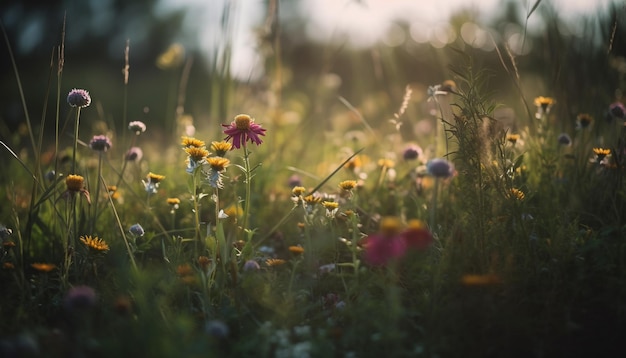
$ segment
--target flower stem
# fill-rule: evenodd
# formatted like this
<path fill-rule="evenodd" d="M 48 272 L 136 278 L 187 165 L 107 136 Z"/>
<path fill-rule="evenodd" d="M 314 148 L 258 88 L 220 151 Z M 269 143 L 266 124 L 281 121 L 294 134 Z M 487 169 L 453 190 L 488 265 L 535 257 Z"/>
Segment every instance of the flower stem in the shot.
<path fill-rule="evenodd" d="M 247 148 L 245 141 L 243 144 L 244 156 L 245 180 L 246 187 L 245 194 L 245 204 L 243 216 L 242 230 L 242 234 L 245 239 L 245 231 L 247 227 L 248 223 L 248 219 L 250 210 L 251 184 L 251 176 L 249 158 L 249 152 Z"/>
<path fill-rule="evenodd" d="M 100 181 L 102 169 L 103 153 L 102 151 L 99 151 L 99 157 L 97 175 L 97 179 L 95 195 L 94 202 L 94 211 L 90 227 L 90 232 L 94 231 L 98 213 L 98 205 L 100 189 Z"/>
<path fill-rule="evenodd" d="M 72 160 L 72 173 L 76 175 L 76 155 L 78 143 L 79 123 L 81 108 L 80 106 L 77 107 L 75 123 L 74 142 Z"/>

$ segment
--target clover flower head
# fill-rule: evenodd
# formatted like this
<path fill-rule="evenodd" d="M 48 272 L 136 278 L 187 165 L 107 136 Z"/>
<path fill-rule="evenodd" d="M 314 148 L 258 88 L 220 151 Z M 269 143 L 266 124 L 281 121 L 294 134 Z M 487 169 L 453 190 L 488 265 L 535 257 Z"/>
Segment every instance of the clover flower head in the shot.
<path fill-rule="evenodd" d="M 139 147 L 132 147 L 130 148 L 129 148 L 125 155 L 125 160 L 128 161 L 133 161 L 138 162 L 142 159 L 143 155 L 143 150 Z"/>
<path fill-rule="evenodd" d="M 255 123 L 253 118 L 246 114 L 238 114 L 230 125 L 222 124 L 225 129 L 223 131 L 227 136 L 225 140 L 227 141 L 232 139 L 233 150 L 235 148 L 239 149 L 242 145 L 245 146 L 246 141 L 260 145 L 262 142 L 260 136 L 265 136 L 266 129 Z"/>
<path fill-rule="evenodd" d="M 454 175 L 456 171 L 453 164 L 447 160 L 442 158 L 433 159 L 427 163 L 427 172 L 431 175 L 437 178 L 448 178 Z"/>
<path fill-rule="evenodd" d="M 68 93 L 67 100 L 68 104 L 73 107 L 84 108 L 89 106 L 91 102 L 91 98 L 88 91 L 81 89 L 73 89 Z"/>
<path fill-rule="evenodd" d="M 136 134 L 136 135 L 140 135 L 142 133 L 146 131 L 146 126 L 144 122 L 140 121 L 131 121 L 128 126 L 129 130 Z"/>
<path fill-rule="evenodd" d="M 111 141 L 107 136 L 103 135 L 96 135 L 94 136 L 93 136 L 89 144 L 89 146 L 92 150 L 101 152 L 105 152 L 109 149 L 110 149 L 112 145 Z"/>

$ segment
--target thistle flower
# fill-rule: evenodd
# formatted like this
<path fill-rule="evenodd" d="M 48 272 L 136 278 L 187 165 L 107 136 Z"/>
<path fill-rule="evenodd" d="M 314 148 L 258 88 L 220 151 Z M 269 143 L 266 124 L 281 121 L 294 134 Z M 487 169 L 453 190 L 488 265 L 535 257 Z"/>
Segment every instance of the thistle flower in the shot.
<path fill-rule="evenodd" d="M 576 123 L 577 130 L 578 129 L 584 129 L 589 127 L 593 121 L 594 120 L 592 116 L 586 113 L 582 113 L 577 116 Z"/>
<path fill-rule="evenodd" d="M 103 135 L 96 135 L 94 136 L 93 136 L 89 144 L 89 146 L 92 150 L 96 151 L 105 152 L 109 149 L 111 148 L 112 144 L 110 140 L 107 136 Z"/>
<path fill-rule="evenodd" d="M 126 152 L 125 156 L 125 160 L 128 161 L 137 161 L 137 162 L 141 160 L 143 156 L 143 152 L 141 148 L 137 147 L 132 147 Z"/>
<path fill-rule="evenodd" d="M 89 192 L 84 188 L 84 178 L 79 175 L 69 174 L 66 178 L 66 184 L 67 190 L 62 194 L 61 198 L 62 197 L 72 196 L 77 193 L 84 195 L 89 204 L 91 204 Z"/>
<path fill-rule="evenodd" d="M 156 194 L 159 186 L 159 184 L 165 177 L 166 176 L 155 174 L 151 172 L 147 175 L 147 181 L 141 180 L 144 185 L 145 189 L 148 194 Z"/>
<path fill-rule="evenodd" d="M 96 252 L 105 252 L 109 251 L 109 247 L 107 243 L 102 239 L 100 239 L 97 237 L 92 238 L 91 236 L 82 236 L 81 235 L 80 240 L 84 244 L 91 250 L 95 251 Z"/>
<path fill-rule="evenodd" d="M 216 142 L 218 141 L 213 141 L 210 148 L 214 152 L 215 152 L 216 156 L 223 157 L 227 154 L 226 153 L 232 149 L 232 147 L 231 143 L 224 141 Z"/>
<path fill-rule="evenodd" d="M 260 266 L 256 261 L 252 260 L 249 260 L 244 263 L 243 270 L 245 272 L 252 271 L 256 271 L 260 270 Z"/>
<path fill-rule="evenodd" d="M 91 98 L 89 92 L 83 89 L 73 89 L 68 93 L 67 100 L 68 104 L 72 107 L 84 108 L 89 106 L 91 102 Z"/>
<path fill-rule="evenodd" d="M 290 176 L 288 180 L 288 187 L 294 188 L 294 187 L 298 186 L 302 186 L 302 181 L 300 177 L 298 175 L 294 174 L 295 175 Z"/>
<path fill-rule="evenodd" d="M 221 124 L 225 128 L 224 132 L 227 136 L 225 141 L 232 139 L 233 150 L 235 148 L 239 149 L 247 141 L 260 145 L 262 141 L 259 136 L 265 136 L 266 129 L 255 123 L 253 118 L 246 114 L 240 114 L 235 117 L 233 122 L 229 125 Z"/>
<path fill-rule="evenodd" d="M 427 172 L 431 175 L 437 178 L 448 178 L 454 175 L 456 171 L 455 170 L 453 164 L 447 160 L 442 158 L 437 158 L 432 160 L 427 163 Z"/>
<path fill-rule="evenodd" d="M 129 130 L 133 132 L 138 136 L 142 133 L 146 131 L 146 124 L 141 121 L 131 121 L 128 126 Z"/>

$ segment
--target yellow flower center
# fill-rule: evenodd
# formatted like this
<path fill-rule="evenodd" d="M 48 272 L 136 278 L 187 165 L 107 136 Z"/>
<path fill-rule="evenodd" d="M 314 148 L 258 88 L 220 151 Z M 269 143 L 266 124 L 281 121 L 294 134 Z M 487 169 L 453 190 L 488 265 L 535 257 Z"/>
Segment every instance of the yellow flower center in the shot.
<path fill-rule="evenodd" d="M 77 192 L 83 190 L 84 179 L 82 176 L 78 175 L 69 174 L 66 179 L 66 185 L 68 190 L 70 191 Z"/>
<path fill-rule="evenodd" d="M 388 236 L 392 236 L 396 234 L 400 231 L 401 223 L 399 218 L 395 217 L 385 217 L 381 219 L 380 225 L 380 229 L 381 233 Z"/>
<path fill-rule="evenodd" d="M 241 114 L 236 116 L 234 120 L 235 122 L 236 128 L 239 130 L 246 131 L 250 129 L 251 122 L 253 121 L 252 119 L 249 115 L 243 114 Z"/>
<path fill-rule="evenodd" d="M 210 165 L 212 169 L 219 172 L 224 170 L 229 164 L 230 163 L 229 159 L 224 158 L 220 157 L 212 157 L 207 159 L 208 164 Z"/>

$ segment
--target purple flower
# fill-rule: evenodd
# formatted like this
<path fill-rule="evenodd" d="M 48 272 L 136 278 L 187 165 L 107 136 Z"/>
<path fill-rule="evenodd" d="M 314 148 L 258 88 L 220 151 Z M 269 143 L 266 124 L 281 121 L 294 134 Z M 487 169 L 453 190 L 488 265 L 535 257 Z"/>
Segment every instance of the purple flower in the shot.
<path fill-rule="evenodd" d="M 125 160 L 128 161 L 140 161 L 143 155 L 143 152 L 141 148 L 137 147 L 132 147 L 126 152 L 125 156 Z"/>
<path fill-rule="evenodd" d="M 225 140 L 227 141 L 232 139 L 233 148 L 231 150 L 235 148 L 240 148 L 243 144 L 245 147 L 245 142 L 249 141 L 259 145 L 263 142 L 262 141 L 259 136 L 265 136 L 266 129 L 255 123 L 253 118 L 245 114 L 240 114 L 235 117 L 233 122 L 229 125 L 221 124 L 225 128 L 224 132 L 227 136 Z"/>
<path fill-rule="evenodd" d="M 260 265 L 255 261 L 253 260 L 249 260 L 247 261 L 246 261 L 243 267 L 243 271 L 257 271 L 260 269 Z"/>
<path fill-rule="evenodd" d="M 569 146 L 570 145 L 572 141 L 570 136 L 566 133 L 561 133 L 558 137 L 558 143 L 565 146 Z"/>
<path fill-rule="evenodd" d="M 96 293 L 94 289 L 88 286 L 75 286 L 70 289 L 67 293 L 65 297 L 63 302 L 66 309 L 71 310 L 78 310 L 91 308 L 95 305 L 97 297 Z"/>
<path fill-rule="evenodd" d="M 139 237 L 143 236 L 145 232 L 141 225 L 137 223 L 137 224 L 132 225 L 129 229 L 129 232 L 134 235 L 138 237 Z"/>
<path fill-rule="evenodd" d="M 101 135 L 95 135 L 91 140 L 89 144 L 89 145 L 92 150 L 104 152 L 111 148 L 112 144 L 110 140 L 107 136 Z"/>
<path fill-rule="evenodd" d="M 137 135 L 139 135 L 144 132 L 146 131 L 146 126 L 143 122 L 139 121 L 132 121 L 131 123 L 130 121 L 128 128 Z"/>
<path fill-rule="evenodd" d="M 404 160 L 414 160 L 418 158 L 418 157 L 422 155 L 422 150 L 419 146 L 413 145 L 408 145 L 403 152 L 403 156 Z"/>
<path fill-rule="evenodd" d="M 626 119 L 626 107 L 620 102 L 614 102 L 616 103 L 612 103 L 609 107 L 609 112 L 612 118 Z"/>
<path fill-rule="evenodd" d="M 442 158 L 437 158 L 432 160 L 427 163 L 427 169 L 428 173 L 437 178 L 449 178 L 455 174 L 455 170 L 453 164 L 447 160 Z"/>
<path fill-rule="evenodd" d="M 72 89 L 69 93 L 67 97 L 67 101 L 70 106 L 75 107 L 83 108 L 89 106 L 91 102 L 91 98 L 88 91 L 81 89 Z"/>

